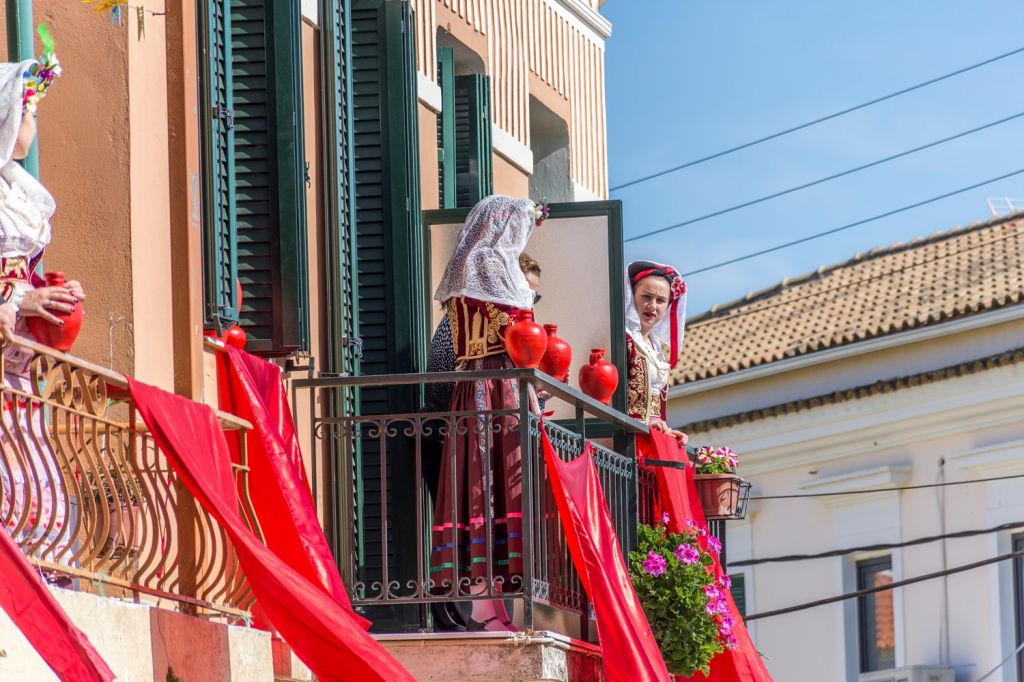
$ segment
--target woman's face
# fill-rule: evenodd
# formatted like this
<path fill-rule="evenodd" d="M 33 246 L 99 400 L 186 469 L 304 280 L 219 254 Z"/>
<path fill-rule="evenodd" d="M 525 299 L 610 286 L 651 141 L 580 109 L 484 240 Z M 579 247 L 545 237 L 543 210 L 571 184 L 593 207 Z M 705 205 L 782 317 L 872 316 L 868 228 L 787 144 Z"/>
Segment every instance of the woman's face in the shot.
<path fill-rule="evenodd" d="M 640 319 L 641 331 L 645 336 L 663 318 L 667 311 L 671 293 L 669 282 L 662 276 L 650 276 L 643 279 L 634 286 L 634 304 Z"/>
<path fill-rule="evenodd" d="M 23 114 L 18 134 L 12 155 L 15 160 L 22 160 L 27 156 L 34 140 L 36 133 L 36 125 L 35 114 L 25 110 Z"/>

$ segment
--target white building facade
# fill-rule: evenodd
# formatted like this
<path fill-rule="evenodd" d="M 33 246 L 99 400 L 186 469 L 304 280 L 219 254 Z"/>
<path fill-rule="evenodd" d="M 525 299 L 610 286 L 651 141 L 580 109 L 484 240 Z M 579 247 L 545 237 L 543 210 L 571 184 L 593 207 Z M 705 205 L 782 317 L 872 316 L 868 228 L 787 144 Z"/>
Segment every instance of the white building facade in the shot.
<path fill-rule="evenodd" d="M 746 521 L 728 523 L 727 552 L 748 616 L 948 569 L 1024 549 L 1024 477 L 919 489 L 912 486 L 1024 475 L 1024 221 L 1017 215 L 875 251 L 744 298 L 691 320 L 679 381 L 670 391 L 670 423 L 689 432 L 692 444 L 730 445 L 741 455 L 740 473 L 754 484 L 753 496 L 804 496 L 752 501 Z M 791 682 L 918 679 L 972 682 L 1009 657 L 990 680 L 1024 681 L 1024 655 L 1012 656 L 1024 636 L 1024 559 L 1000 562 L 864 597 L 748 622 L 748 628 L 776 680 Z M 747 561 L 790 555 L 807 555 L 849 548 L 865 548 L 836 557 L 745 565 Z M 987 531 L 1002 526 L 1000 530 L 904 546 L 915 539 L 965 531 Z M 906 678 L 883 671 L 917 666 Z"/>

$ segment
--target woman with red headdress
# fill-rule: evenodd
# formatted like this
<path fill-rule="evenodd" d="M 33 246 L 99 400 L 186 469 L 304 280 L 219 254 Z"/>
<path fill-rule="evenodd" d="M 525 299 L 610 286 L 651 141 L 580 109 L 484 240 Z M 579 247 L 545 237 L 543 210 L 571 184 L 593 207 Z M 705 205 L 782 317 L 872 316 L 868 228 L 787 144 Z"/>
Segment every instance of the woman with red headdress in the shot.
<path fill-rule="evenodd" d="M 686 443 L 686 434 L 668 428 L 666 404 L 671 369 L 676 365 L 682 345 L 684 331 L 686 286 L 682 276 L 673 267 L 649 261 L 635 261 L 628 266 L 627 271 L 625 316 L 627 348 L 627 412 L 631 417 L 676 437 L 682 445 Z"/>

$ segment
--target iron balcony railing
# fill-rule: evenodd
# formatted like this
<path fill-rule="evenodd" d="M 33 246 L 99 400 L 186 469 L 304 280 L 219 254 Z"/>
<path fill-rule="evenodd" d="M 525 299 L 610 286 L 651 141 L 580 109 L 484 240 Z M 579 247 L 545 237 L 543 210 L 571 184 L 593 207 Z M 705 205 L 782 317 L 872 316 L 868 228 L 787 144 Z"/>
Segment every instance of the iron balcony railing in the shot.
<path fill-rule="evenodd" d="M 254 600 L 226 535 L 180 482 L 138 416 L 124 376 L 25 339 L 17 338 L 3 343 L 0 436 L 0 521 L 33 563 L 53 582 L 115 596 L 173 600 L 190 612 L 231 619 L 246 617 Z M 240 461 L 234 464 L 240 509 L 249 527 L 259 534 L 259 526 L 248 496 L 248 469 L 243 437 Z M 247 430 L 248 422 L 220 412 L 221 425 L 227 430 Z"/>
<path fill-rule="evenodd" d="M 541 416 L 530 409 L 532 391 L 543 391 L 572 407 L 576 418 L 557 422 L 545 420 L 545 428 L 558 456 L 567 461 L 580 456 L 588 439 L 624 554 L 635 546 L 639 506 L 638 473 L 633 451 L 633 436 L 647 431 L 646 426 L 535 369 L 294 379 L 295 390 L 325 391 L 318 401 L 310 394 L 311 405 L 351 405 L 354 392 L 359 391 L 364 410 L 382 396 L 401 397 L 412 409 L 398 413 L 313 415 L 314 433 L 328 459 L 326 489 L 338 491 L 330 516 L 336 555 L 355 607 L 372 610 L 376 607 L 415 606 L 411 620 L 388 627 L 429 629 L 428 606 L 431 602 L 513 599 L 522 604 L 521 619 L 526 630 L 535 629 L 534 607 L 537 603 L 581 615 L 584 630 L 590 608 L 569 554 L 548 479 L 540 439 Z M 454 472 L 457 454 L 450 435 L 464 436 L 472 430 L 489 447 L 499 438 L 514 438 L 521 451 L 521 473 L 522 505 L 523 572 L 507 582 L 500 577 L 492 542 L 497 528 L 489 506 L 485 507 L 485 576 L 474 578 L 460 573 L 457 580 L 431 573 L 431 538 L 433 506 L 427 471 L 440 468 L 431 457 L 447 457 Z M 481 380 L 511 380 L 519 397 L 518 408 L 467 412 L 415 412 L 425 384 Z M 484 499 L 491 499 L 500 477 L 494 477 L 484 457 Z M 452 477 L 451 517 L 459 519 L 462 488 Z M 314 453 L 314 471 L 320 470 Z"/>

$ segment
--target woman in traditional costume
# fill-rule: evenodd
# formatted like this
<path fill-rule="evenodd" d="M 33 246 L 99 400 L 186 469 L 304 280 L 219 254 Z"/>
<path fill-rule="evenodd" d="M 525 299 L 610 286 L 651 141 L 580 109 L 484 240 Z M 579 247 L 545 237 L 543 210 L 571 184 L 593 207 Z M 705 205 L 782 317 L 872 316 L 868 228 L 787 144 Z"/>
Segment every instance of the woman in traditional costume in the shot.
<path fill-rule="evenodd" d="M 86 297 L 80 284 L 74 280 L 61 287 L 46 287 L 35 271 L 51 238 L 50 220 L 57 205 L 45 187 L 15 161 L 26 157 L 36 134 L 36 105 L 62 71 L 45 31 L 40 29 L 47 51 L 39 61 L 29 60 L 18 63 L 0 63 L 0 296 L 3 310 L 18 315 L 14 333 L 32 340 L 25 317 L 39 316 L 56 325 L 64 324 L 53 312 L 71 312 L 76 302 Z M 28 369 L 34 353 L 10 343 L 3 352 L 3 432 L 0 437 L 0 483 L 3 487 L 0 520 L 28 552 L 49 561 L 67 561 L 70 530 L 66 526 L 66 498 L 54 455 L 43 432 L 45 417 L 39 405 L 24 397 L 33 395 Z"/>
<path fill-rule="evenodd" d="M 464 381 L 456 384 L 448 411 L 461 414 L 448 424 L 441 464 L 432 537 L 431 576 L 436 586 L 453 596 L 501 593 L 502 586 L 521 587 L 523 564 L 522 541 L 522 475 L 518 416 L 487 414 L 496 411 L 519 410 L 518 383 L 506 379 Z M 518 261 L 538 220 L 537 207 L 532 201 L 493 195 L 475 205 L 460 232 L 456 247 L 434 296 L 446 311 L 457 363 L 456 370 L 502 370 L 514 367 L 504 347 L 505 332 L 514 324 L 519 311 L 532 308 L 535 296 Z M 471 629 L 510 629 L 510 618 L 501 600 L 474 600 Z M 531 410 L 537 411 L 535 396 L 530 388 Z M 488 562 L 494 583 L 488 585 Z"/>
<path fill-rule="evenodd" d="M 671 370 L 676 366 L 683 341 L 685 318 L 686 285 L 681 275 L 673 267 L 649 261 L 637 261 L 630 264 L 627 269 L 625 314 L 627 351 L 627 412 L 631 417 L 673 436 L 683 445 L 687 439 L 686 434 L 668 428 L 666 403 Z"/>

